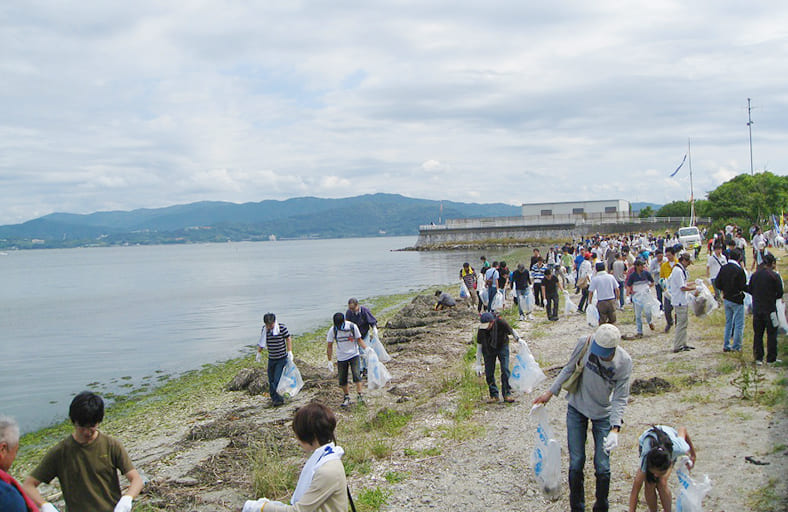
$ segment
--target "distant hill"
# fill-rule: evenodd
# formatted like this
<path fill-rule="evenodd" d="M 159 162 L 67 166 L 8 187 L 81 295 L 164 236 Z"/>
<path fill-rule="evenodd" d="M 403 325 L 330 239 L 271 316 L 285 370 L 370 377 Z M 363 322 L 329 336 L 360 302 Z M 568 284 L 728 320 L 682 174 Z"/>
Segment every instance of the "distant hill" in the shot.
<path fill-rule="evenodd" d="M 418 234 L 418 226 L 451 218 L 518 216 L 522 213 L 520 207 L 500 203 L 484 204 L 416 199 L 394 194 L 381 193 L 338 199 L 324 199 L 312 197 L 295 198 L 282 201 L 268 200 L 255 203 L 200 202 L 154 209 L 102 212 L 87 214 L 53 213 L 21 224 L 0 226 L 0 248 L 61 247 L 96 245 L 147 244 L 257 240 L 267 240 L 271 234 L 278 238 L 325 238 L 412 235 Z"/>
<path fill-rule="evenodd" d="M 638 212 L 643 209 L 650 206 L 655 212 L 664 205 L 660 204 L 645 202 L 634 202 L 630 203 L 632 212 Z"/>

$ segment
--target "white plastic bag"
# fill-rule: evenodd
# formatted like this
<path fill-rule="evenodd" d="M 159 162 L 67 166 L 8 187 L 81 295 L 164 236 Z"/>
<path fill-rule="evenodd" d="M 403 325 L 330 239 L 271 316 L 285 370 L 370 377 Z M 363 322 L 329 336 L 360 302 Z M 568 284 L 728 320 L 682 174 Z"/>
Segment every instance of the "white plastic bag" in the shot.
<path fill-rule="evenodd" d="M 547 378 L 533 356 L 526 342 L 521 339 L 517 344 L 518 349 L 514 361 L 509 380 L 510 389 L 524 393 L 531 393 L 536 386 Z"/>
<path fill-rule="evenodd" d="M 300 373 L 294 362 L 288 362 L 283 370 L 279 383 L 276 389 L 277 393 L 282 396 L 291 398 L 296 396 L 302 388 L 304 383 Z"/>
<path fill-rule="evenodd" d="M 527 315 L 533 312 L 535 301 L 534 295 L 530 289 L 526 289 L 524 310 Z"/>
<path fill-rule="evenodd" d="M 503 290 L 499 290 L 494 298 L 492 306 L 492 309 L 497 311 L 502 309 L 503 308 L 504 300 L 504 294 Z"/>
<path fill-rule="evenodd" d="M 464 281 L 461 283 L 459 295 L 460 298 L 468 298 L 470 295 L 468 288 Z"/>
<path fill-rule="evenodd" d="M 652 321 L 663 316 L 663 312 L 660 306 L 661 306 L 660 302 L 653 296 L 649 295 L 650 300 L 646 307 L 650 309 Z"/>
<path fill-rule="evenodd" d="M 326 365 L 326 369 L 333 374 L 334 370 L 334 363 L 331 361 L 327 361 Z"/>
<path fill-rule="evenodd" d="M 586 323 L 592 327 L 597 327 L 599 324 L 599 313 L 597 309 L 595 304 L 591 304 L 587 306 L 586 313 Z"/>
<path fill-rule="evenodd" d="M 481 290 L 480 295 L 482 301 L 485 306 L 488 302 L 488 288 L 485 288 Z"/>
<path fill-rule="evenodd" d="M 699 317 L 707 315 L 712 311 L 718 307 L 718 305 L 713 294 L 706 285 L 702 279 L 696 279 L 695 284 L 699 295 L 690 294 L 690 304 L 695 315 Z"/>
<path fill-rule="evenodd" d="M 711 490 L 711 482 L 708 475 L 704 475 L 703 481 L 698 482 L 690 477 L 686 462 L 688 460 L 686 456 L 682 456 L 676 463 L 676 474 L 680 485 L 675 508 L 676 512 L 703 512 L 702 501 L 707 493 Z"/>
<path fill-rule="evenodd" d="M 558 441 L 554 438 L 549 423 L 547 411 L 543 405 L 537 405 L 531 408 L 530 415 L 537 423 L 534 447 L 531 457 L 531 462 L 534 473 L 543 493 L 550 498 L 555 498 L 560 495 L 561 487 L 561 450 Z"/>
<path fill-rule="evenodd" d="M 375 325 L 370 332 L 368 347 L 370 347 L 374 350 L 377 355 L 379 360 L 383 363 L 391 361 L 391 357 L 388 353 L 385 347 L 379 339 L 377 327 Z"/>
<path fill-rule="evenodd" d="M 481 345 L 477 343 L 477 348 L 475 362 L 473 368 L 474 372 L 479 376 L 483 375 L 485 370 L 484 367 L 484 363 Z"/>
<path fill-rule="evenodd" d="M 744 294 L 744 301 L 743 303 L 745 308 L 745 312 L 748 314 L 752 314 L 753 310 L 752 295 L 746 292 Z"/>
<path fill-rule="evenodd" d="M 384 365 L 379 359 L 376 352 L 373 350 L 367 350 L 368 366 L 368 385 L 369 389 L 376 389 L 381 388 L 387 384 L 391 379 L 392 377 Z"/>
<path fill-rule="evenodd" d="M 565 290 L 564 295 L 565 302 L 564 303 L 564 313 L 567 317 L 574 312 L 578 307 L 571 301 L 570 297 L 569 292 Z"/>
<path fill-rule="evenodd" d="M 778 328 L 778 332 L 781 334 L 788 334 L 788 322 L 786 319 L 785 306 L 782 299 L 777 299 L 776 304 L 776 310 L 779 323 Z"/>

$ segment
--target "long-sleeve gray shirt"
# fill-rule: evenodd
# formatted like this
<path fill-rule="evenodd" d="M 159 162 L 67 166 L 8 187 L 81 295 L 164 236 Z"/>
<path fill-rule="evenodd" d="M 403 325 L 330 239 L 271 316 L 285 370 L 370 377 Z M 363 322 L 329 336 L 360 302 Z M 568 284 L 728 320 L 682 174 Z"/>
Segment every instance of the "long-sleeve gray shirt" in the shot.
<path fill-rule="evenodd" d="M 605 361 L 594 355 L 588 350 L 583 357 L 584 367 L 580 385 L 576 393 L 568 393 L 569 404 L 582 414 L 591 419 L 598 419 L 609 417 L 611 427 L 621 426 L 624 412 L 628 399 L 631 373 L 632 369 L 632 360 L 630 356 L 620 345 L 616 350 L 614 357 L 611 361 Z M 561 390 L 561 386 L 573 372 L 581 351 L 588 338 L 584 336 L 578 342 L 568 362 L 564 367 L 550 388 L 553 395 L 558 395 Z"/>

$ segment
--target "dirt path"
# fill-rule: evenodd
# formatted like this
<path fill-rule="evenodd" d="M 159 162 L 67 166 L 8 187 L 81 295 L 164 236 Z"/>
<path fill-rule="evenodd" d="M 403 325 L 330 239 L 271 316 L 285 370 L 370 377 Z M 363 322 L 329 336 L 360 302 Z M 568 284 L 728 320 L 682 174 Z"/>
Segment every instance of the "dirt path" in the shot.
<path fill-rule="evenodd" d="M 626 511 L 631 483 L 637 467 L 637 437 L 651 422 L 686 426 L 699 453 L 694 475 L 709 474 L 714 486 L 703 507 L 708 511 L 749 511 L 752 498 L 765 488 L 772 487 L 774 495 L 783 497 L 783 506 L 788 505 L 784 476 L 788 467 L 788 424 L 784 415 L 739 399 L 739 389 L 728 383 L 732 375 L 720 375 L 716 368 L 724 358 L 718 336 L 708 335 L 709 340 L 702 339 L 696 319 L 690 319 L 690 340 L 697 350 L 672 354 L 672 333 L 663 335 L 664 319 L 656 322 L 659 329 L 638 340 L 622 342 L 634 360 L 633 379 L 650 379 L 657 376 L 670 380 L 683 379 L 689 384 L 685 388 L 656 395 L 632 395 L 627 409 L 619 446 L 611 457 L 613 478 L 610 493 L 611 510 Z M 529 465 L 535 426 L 528 416 L 532 399 L 549 386 L 553 378 L 548 378 L 534 393 L 511 405 L 483 406 L 479 421 L 488 427 L 485 437 L 453 445 L 441 457 L 427 461 L 415 469 L 411 479 L 395 487 L 386 510 L 490 510 L 551 511 L 568 510 L 568 490 L 564 482 L 562 497 L 556 502 L 543 500 Z M 518 330 L 528 341 L 531 350 L 544 368 L 564 364 L 578 337 L 592 332 L 583 316 L 575 314 L 553 323 L 542 319 L 519 323 Z M 566 402 L 563 395 L 547 404 L 553 429 L 562 446 L 562 474 L 566 474 L 568 463 L 565 422 Z M 587 500 L 593 497 L 593 450 L 589 439 L 586 473 Z M 634 315 L 628 307 L 617 323 L 624 334 L 634 334 Z M 768 369 L 763 372 L 771 379 L 785 374 L 783 369 Z M 745 461 L 746 455 L 769 465 L 753 465 Z M 674 490 L 678 482 L 672 480 Z"/>
<path fill-rule="evenodd" d="M 369 415 L 386 408 L 406 408 L 412 416 L 406 427 L 389 442 L 390 455 L 371 460 L 365 472 L 352 472 L 349 482 L 355 494 L 369 488 L 379 488 L 389 495 L 381 510 L 568 511 L 568 492 L 565 482 L 557 502 L 543 499 L 529 464 L 535 426 L 528 416 L 532 399 L 549 386 L 556 371 L 531 395 L 518 397 L 516 404 L 482 405 L 483 393 L 470 423 L 483 426 L 482 435 L 446 436 L 452 424 L 451 413 L 459 401 L 458 391 L 452 387 L 458 362 L 462 360 L 478 327 L 476 310 L 462 306 L 450 312 L 432 312 L 430 297 L 419 297 L 397 314 L 383 331 L 383 339 L 394 359 L 387 365 L 394 378 L 386 389 L 368 392 L 365 412 Z M 658 329 L 639 340 L 622 342 L 634 361 L 633 380 L 659 377 L 673 384 L 674 389 L 654 395 L 631 395 L 619 444 L 612 457 L 611 511 L 626 511 L 630 487 L 637 465 L 637 437 L 651 422 L 687 426 L 699 454 L 694 475 L 709 474 L 714 486 L 703 507 L 708 511 L 750 511 L 754 499 L 770 493 L 786 502 L 785 474 L 788 467 L 788 423 L 784 412 L 739 399 L 740 389 L 729 383 L 739 370 L 729 370 L 736 361 L 721 352 L 721 333 L 703 333 L 698 319 L 690 318 L 690 343 L 698 349 L 673 355 L 671 336 L 661 333 L 665 320 L 656 321 Z M 305 459 L 292 438 L 289 422 L 296 408 L 314 399 L 338 406 L 341 396 L 332 376 L 315 361 L 298 361 L 307 382 L 305 390 L 283 408 L 270 408 L 268 399 L 243 392 L 227 392 L 202 402 L 198 399 L 186 406 L 175 404 L 163 416 L 146 423 L 118 427 L 112 434 L 119 436 L 150 483 L 135 510 L 237 511 L 251 494 L 253 462 L 249 456 L 254 446 L 276 446 L 299 467 Z M 563 366 L 577 338 L 593 331 L 577 313 L 549 323 L 538 310 L 536 320 L 516 325 L 544 370 Z M 562 473 L 565 479 L 567 467 L 565 416 L 566 404 L 563 396 L 554 398 L 547 406 L 553 429 L 562 447 Z M 630 305 L 617 322 L 624 334 L 635 333 Z M 586 467 L 587 496 L 593 496 L 593 468 L 589 457 Z M 762 369 L 766 380 L 784 378 L 784 369 Z M 342 422 L 358 411 L 338 411 Z M 400 474 L 399 482 L 390 484 L 385 475 Z M 744 461 L 747 455 L 767 465 L 755 465 Z M 340 440 L 340 445 L 352 445 L 354 440 Z"/>

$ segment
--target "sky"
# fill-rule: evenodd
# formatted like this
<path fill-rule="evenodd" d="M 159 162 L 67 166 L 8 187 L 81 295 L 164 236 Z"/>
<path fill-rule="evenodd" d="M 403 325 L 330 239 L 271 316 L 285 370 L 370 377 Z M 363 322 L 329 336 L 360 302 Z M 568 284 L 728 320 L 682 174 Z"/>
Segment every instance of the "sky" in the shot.
<path fill-rule="evenodd" d="M 335 198 L 382 192 L 428 199 L 508 204 L 617 198 L 661 204 L 690 198 L 689 164 L 669 178 L 690 147 L 695 198 L 750 168 L 747 98 L 751 98 L 753 169 L 788 175 L 788 2 L 781 1 L 738 2 L 725 0 L 597 2 L 448 1 L 288 2 L 210 1 L 167 2 L 140 0 L 133 2 L 4 0 L 0 5 L 0 224 L 14 224 L 54 212 L 85 213 L 160 207 L 206 200 L 248 202 L 306 196 Z"/>

